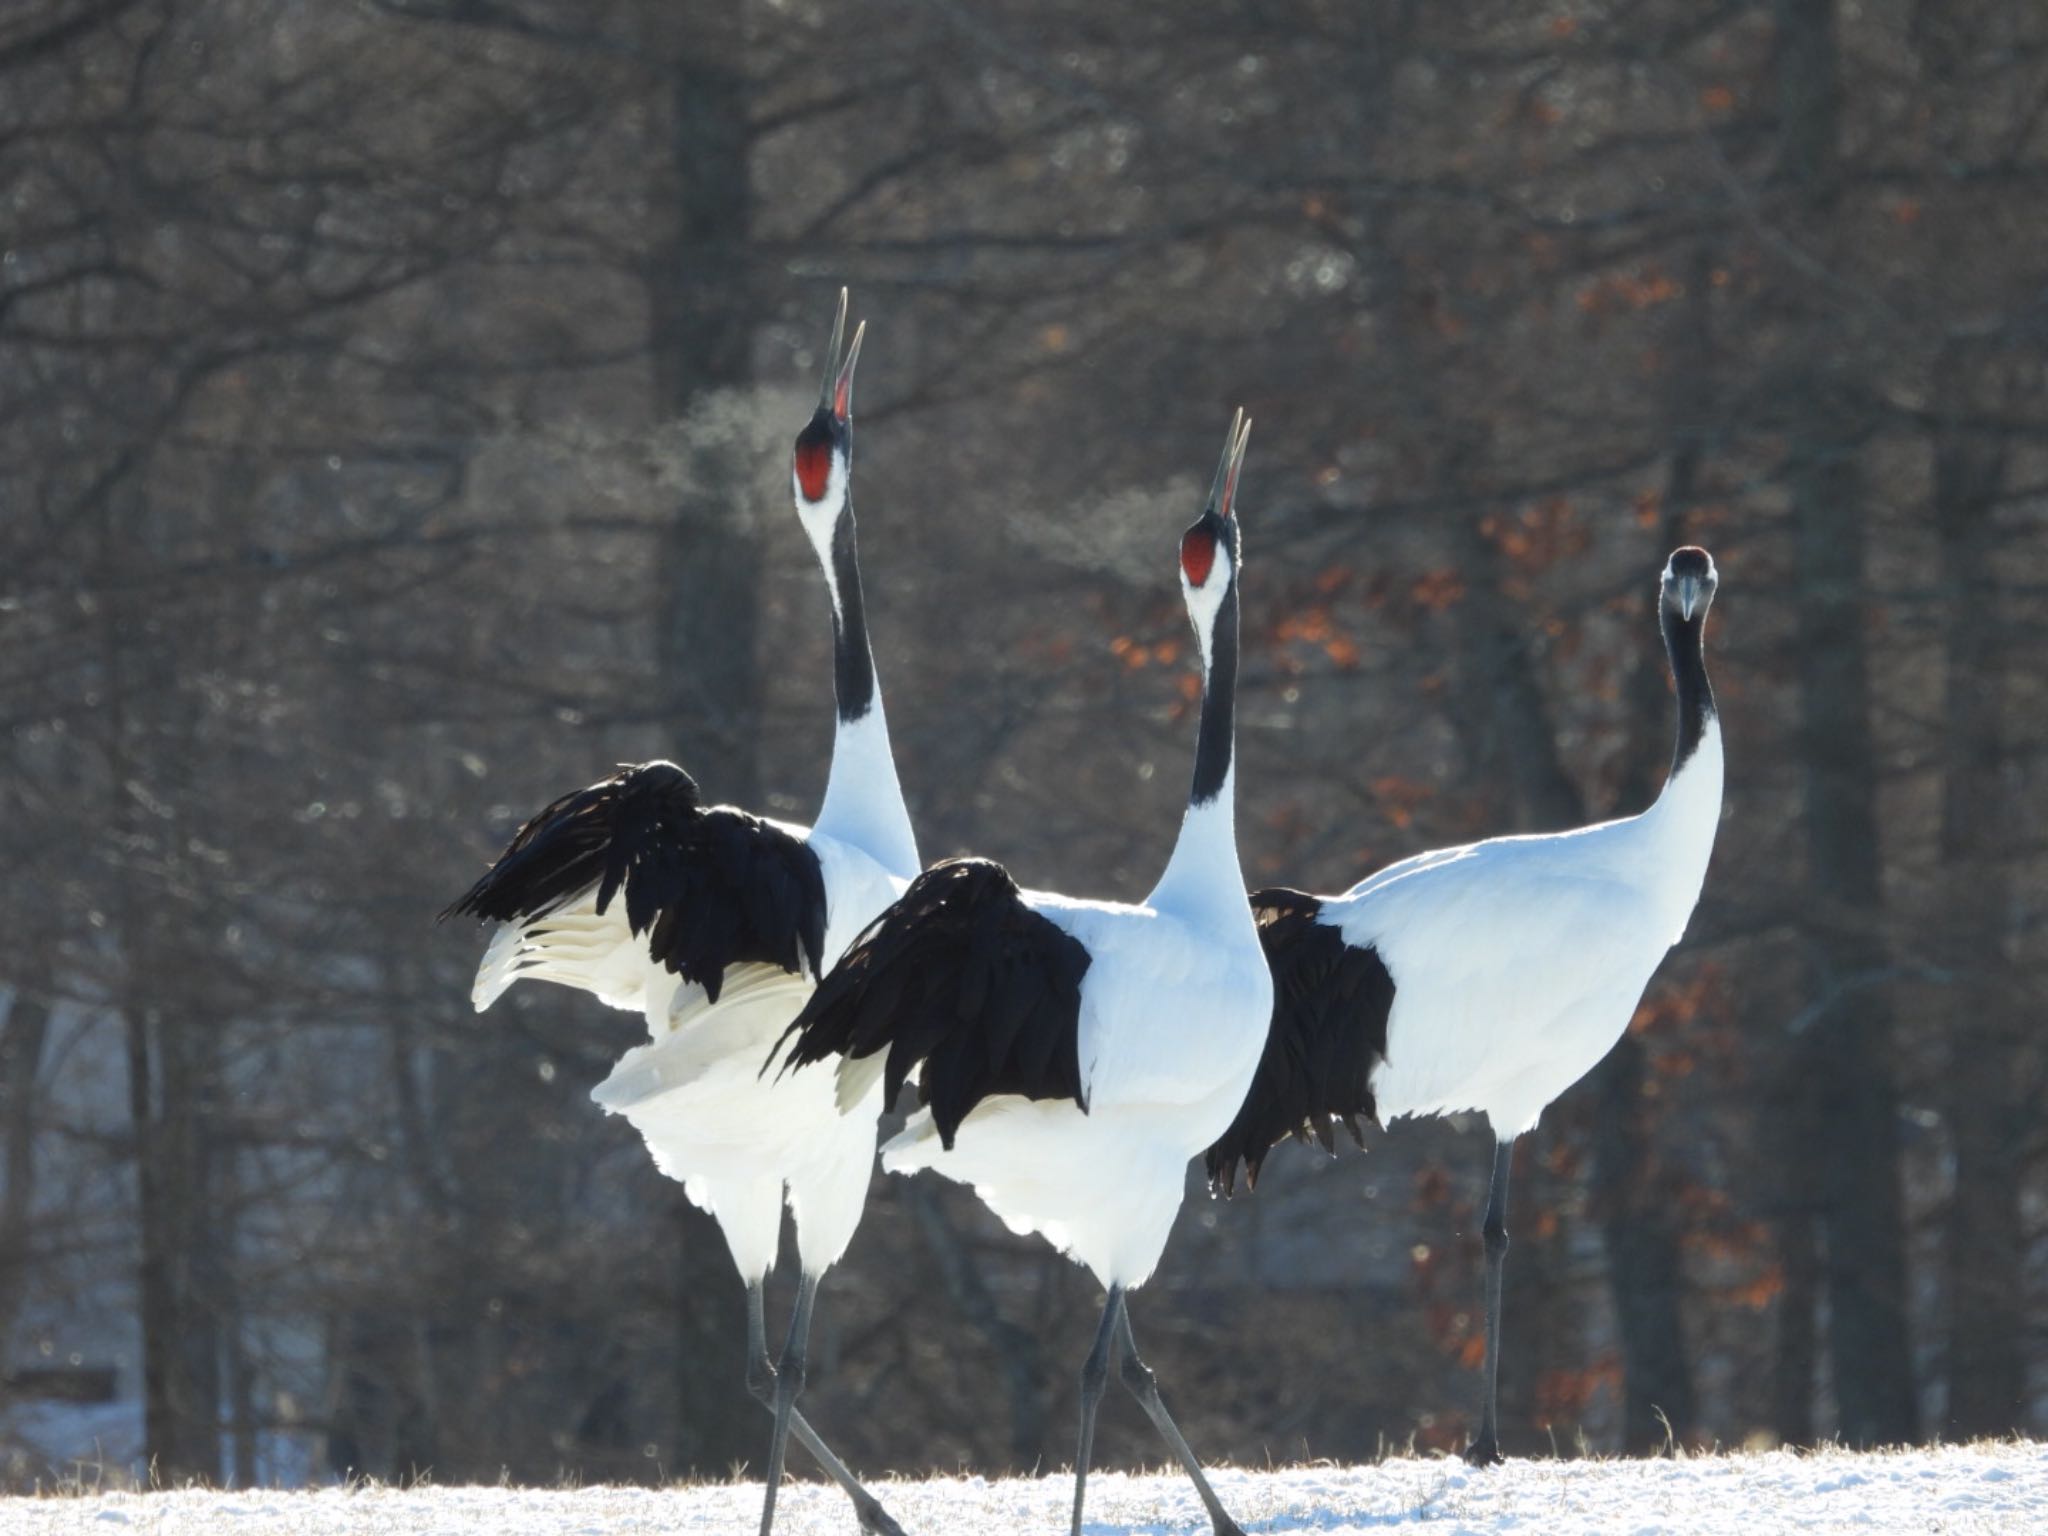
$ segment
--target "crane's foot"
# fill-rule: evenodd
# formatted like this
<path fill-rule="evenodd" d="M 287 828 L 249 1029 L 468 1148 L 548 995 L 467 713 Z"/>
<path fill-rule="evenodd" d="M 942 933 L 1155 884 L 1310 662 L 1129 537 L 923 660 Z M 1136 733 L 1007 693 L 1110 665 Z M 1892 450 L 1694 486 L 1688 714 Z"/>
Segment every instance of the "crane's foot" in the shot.
<path fill-rule="evenodd" d="M 864 1500 L 856 1498 L 855 1507 L 861 1529 L 873 1536 L 907 1536 L 904 1532 L 878 1501 L 869 1496 Z"/>
<path fill-rule="evenodd" d="M 1491 1434 L 1484 1434 L 1463 1452 L 1463 1459 L 1472 1467 L 1489 1467 L 1503 1464 L 1505 1460 L 1498 1447 L 1497 1439 Z"/>

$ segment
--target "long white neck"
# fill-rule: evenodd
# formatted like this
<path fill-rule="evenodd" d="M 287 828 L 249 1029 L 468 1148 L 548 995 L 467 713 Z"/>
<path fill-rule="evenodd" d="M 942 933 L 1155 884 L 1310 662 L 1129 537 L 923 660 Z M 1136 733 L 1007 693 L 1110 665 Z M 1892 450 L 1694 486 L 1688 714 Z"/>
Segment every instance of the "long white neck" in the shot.
<path fill-rule="evenodd" d="M 881 700 L 877 695 L 867 712 L 855 720 L 838 719 L 825 796 L 814 825 L 816 831 L 863 849 L 891 872 L 908 879 L 921 868 L 916 842 L 898 778 Z"/>
<path fill-rule="evenodd" d="M 1225 566 L 1220 590 L 1189 591 L 1190 610 L 1200 644 L 1204 668 L 1204 685 L 1190 798 L 1173 852 L 1147 904 L 1199 922 L 1217 932 L 1256 932 L 1246 896 L 1235 834 L 1234 700 L 1239 658 L 1239 605 L 1235 572 Z"/>
<path fill-rule="evenodd" d="M 1681 931 L 1695 904 L 1704 879 L 1720 817 L 1724 771 L 1721 726 L 1704 658 L 1705 609 L 1683 615 L 1668 598 L 1660 601 L 1660 624 L 1672 669 L 1677 705 L 1677 723 L 1672 769 L 1657 800 L 1639 820 L 1650 841 L 1647 856 L 1656 886 Z"/>
<path fill-rule="evenodd" d="M 1641 836 L 1636 855 L 1647 878 L 1650 894 L 1671 926 L 1673 943 L 1681 935 L 1702 891 L 1720 819 L 1724 769 L 1722 739 L 1718 716 L 1709 714 L 1702 724 L 1696 746 L 1667 781 L 1657 800 L 1636 820 Z"/>
<path fill-rule="evenodd" d="M 1240 926 L 1255 932 L 1245 889 L 1234 826 L 1234 764 L 1225 774 L 1221 790 L 1212 798 L 1187 806 L 1179 835 L 1167 864 L 1145 904 L 1224 931 Z"/>
<path fill-rule="evenodd" d="M 892 872 L 909 879 L 922 867 L 893 756 L 867 632 L 853 517 L 843 469 L 835 465 L 833 479 L 838 513 L 828 521 L 813 514 L 803 518 L 826 579 L 833 612 L 835 693 L 837 721 L 833 754 L 823 803 L 814 830 L 862 849 Z"/>
<path fill-rule="evenodd" d="M 1657 822 L 1660 837 L 1699 845 L 1698 855 L 1702 870 L 1720 819 L 1724 784 L 1724 761 L 1722 735 L 1718 714 L 1709 714 L 1702 724 L 1696 748 L 1668 778 L 1656 801 L 1644 814 L 1644 819 Z"/>

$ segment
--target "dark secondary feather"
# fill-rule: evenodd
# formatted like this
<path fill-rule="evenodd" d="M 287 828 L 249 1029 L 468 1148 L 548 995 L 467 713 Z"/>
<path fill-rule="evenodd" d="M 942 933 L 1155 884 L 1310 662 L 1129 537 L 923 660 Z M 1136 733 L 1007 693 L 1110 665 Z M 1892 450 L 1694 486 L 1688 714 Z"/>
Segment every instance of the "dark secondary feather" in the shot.
<path fill-rule="evenodd" d="M 789 1030 L 798 1036 L 787 1063 L 794 1067 L 838 1056 L 864 1058 L 886 1049 L 885 1090 L 888 1102 L 921 1065 L 919 1101 L 930 1108 L 944 1145 L 950 1149 L 962 1120 L 984 1099 L 1009 1093 L 1036 1100 L 1068 1098 L 1085 1107 L 1078 1057 L 1080 986 L 1092 958 L 1080 942 L 1026 905 L 1008 871 L 986 859 L 962 858 L 934 864 L 862 935 L 819 986 Z"/>
<path fill-rule="evenodd" d="M 1335 1151 L 1330 1127 L 1339 1119 L 1362 1145 L 1357 1116 L 1377 1117 L 1370 1076 L 1385 1058 L 1388 1018 L 1396 988 L 1376 949 L 1350 947 L 1338 929 L 1315 920 L 1322 906 L 1319 898 L 1284 887 L 1256 891 L 1250 899 L 1274 983 L 1274 1012 L 1264 1051 L 1250 1090 L 1234 1122 L 1206 1153 L 1206 1171 L 1211 1186 L 1233 1194 L 1238 1164 L 1244 1164 L 1249 1189 L 1255 1187 L 1265 1156 L 1279 1141 L 1291 1135 Z"/>
<path fill-rule="evenodd" d="M 594 885 L 600 915 L 623 890 L 628 927 L 635 936 L 646 935 L 651 957 L 718 1000 L 725 970 L 734 964 L 766 963 L 796 974 L 821 971 L 827 901 L 817 856 L 799 839 L 735 807 L 703 808 L 697 783 L 679 766 L 659 761 L 625 768 L 607 780 L 563 796 L 522 826 L 493 867 L 441 916 L 464 914 L 512 924 L 549 911 Z"/>

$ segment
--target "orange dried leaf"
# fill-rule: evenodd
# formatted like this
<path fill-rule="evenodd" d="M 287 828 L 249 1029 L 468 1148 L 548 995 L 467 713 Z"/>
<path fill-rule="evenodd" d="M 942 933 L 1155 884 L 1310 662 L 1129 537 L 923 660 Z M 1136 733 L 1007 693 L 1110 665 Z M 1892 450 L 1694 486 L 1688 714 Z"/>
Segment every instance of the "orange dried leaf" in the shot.
<path fill-rule="evenodd" d="M 1461 576 L 1453 569 L 1445 568 L 1424 573 L 1415 583 L 1411 590 L 1411 596 L 1419 606 L 1432 613 L 1441 613 L 1461 600 L 1467 591 Z"/>

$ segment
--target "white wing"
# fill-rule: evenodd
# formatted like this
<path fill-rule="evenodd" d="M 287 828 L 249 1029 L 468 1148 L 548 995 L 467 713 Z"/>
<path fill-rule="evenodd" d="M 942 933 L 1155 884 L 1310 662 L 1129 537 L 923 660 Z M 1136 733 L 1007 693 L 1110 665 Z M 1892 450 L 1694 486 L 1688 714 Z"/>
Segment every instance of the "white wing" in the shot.
<path fill-rule="evenodd" d="M 1635 1001 L 1669 945 L 1671 932 L 1654 893 L 1644 887 L 1641 863 L 1581 835 L 1504 840 L 1462 848 L 1326 904 L 1324 914 L 1352 945 L 1376 947 L 1396 984 L 1385 1065 L 1375 1083 L 1384 1116 L 1474 1108 L 1532 1118 L 1535 1111 L 1596 1062 L 1626 1025 Z"/>

